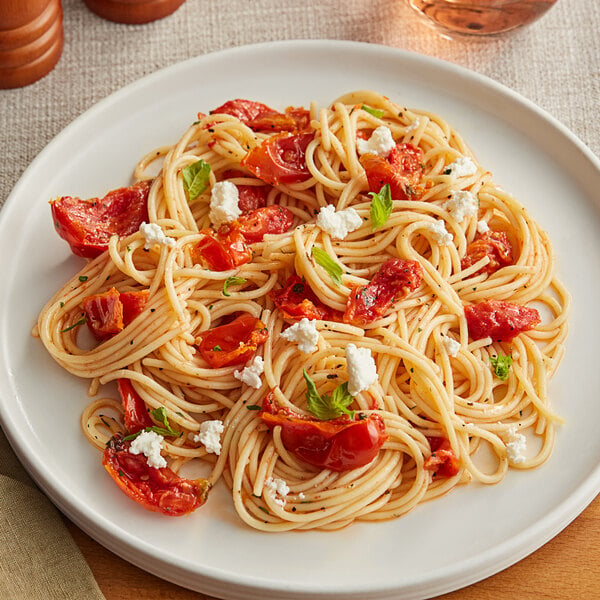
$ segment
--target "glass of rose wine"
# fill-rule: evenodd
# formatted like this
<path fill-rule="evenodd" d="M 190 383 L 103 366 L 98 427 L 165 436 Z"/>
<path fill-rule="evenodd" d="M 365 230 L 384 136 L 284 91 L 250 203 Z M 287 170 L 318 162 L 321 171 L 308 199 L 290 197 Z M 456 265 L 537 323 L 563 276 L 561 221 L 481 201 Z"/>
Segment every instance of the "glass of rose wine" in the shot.
<path fill-rule="evenodd" d="M 531 23 L 540 17 L 555 4 L 558 0 L 408 0 L 409 4 L 431 24 L 451 37 L 455 34 L 477 36 L 485 36 L 502 34 Z"/>

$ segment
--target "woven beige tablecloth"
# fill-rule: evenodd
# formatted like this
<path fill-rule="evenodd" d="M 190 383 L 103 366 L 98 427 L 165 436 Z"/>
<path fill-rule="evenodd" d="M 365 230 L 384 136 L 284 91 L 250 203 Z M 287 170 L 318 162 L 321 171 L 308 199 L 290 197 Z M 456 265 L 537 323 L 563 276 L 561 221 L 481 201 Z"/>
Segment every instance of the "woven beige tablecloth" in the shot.
<path fill-rule="evenodd" d="M 80 0 L 63 0 L 65 45 L 62 57 L 55 69 L 41 81 L 21 89 L 0 91 L 0 207 L 29 163 L 57 133 L 97 101 L 142 76 L 185 59 L 234 46 L 275 40 L 298 39 L 341 39 L 383 44 L 441 58 L 470 68 L 508 86 L 550 113 L 575 133 L 597 156 L 600 152 L 600 0 L 560 0 L 539 22 L 508 37 L 475 42 L 446 40 L 422 24 L 403 0 L 322 0 L 313 3 L 299 0 L 187 0 L 173 15 L 148 25 L 128 26 L 105 21 L 90 12 Z M 88 568 L 54 508 L 27 478 L 0 433 L 0 599 L 93 599 L 102 597 Z"/>

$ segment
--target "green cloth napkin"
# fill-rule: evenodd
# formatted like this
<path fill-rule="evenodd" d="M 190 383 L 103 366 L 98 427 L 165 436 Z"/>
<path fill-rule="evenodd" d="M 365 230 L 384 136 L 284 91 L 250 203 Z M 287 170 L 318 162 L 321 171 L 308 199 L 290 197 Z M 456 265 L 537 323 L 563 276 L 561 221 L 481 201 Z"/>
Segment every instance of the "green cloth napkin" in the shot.
<path fill-rule="evenodd" d="M 0 599 L 5 600 L 105 600 L 82 554 L 67 529 L 58 511 L 27 474 L 9 444 L 4 434 L 0 428 Z"/>

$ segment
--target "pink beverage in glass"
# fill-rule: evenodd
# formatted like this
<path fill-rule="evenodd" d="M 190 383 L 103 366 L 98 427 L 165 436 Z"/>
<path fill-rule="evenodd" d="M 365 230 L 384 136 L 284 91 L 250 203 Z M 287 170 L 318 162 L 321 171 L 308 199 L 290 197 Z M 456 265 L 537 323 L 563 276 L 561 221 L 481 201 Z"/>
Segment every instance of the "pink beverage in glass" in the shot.
<path fill-rule="evenodd" d="M 477 35 L 485 36 L 503 33 L 531 23 L 540 17 L 555 4 L 558 0 L 409 0 L 409 4 L 438 28 L 450 33 Z"/>

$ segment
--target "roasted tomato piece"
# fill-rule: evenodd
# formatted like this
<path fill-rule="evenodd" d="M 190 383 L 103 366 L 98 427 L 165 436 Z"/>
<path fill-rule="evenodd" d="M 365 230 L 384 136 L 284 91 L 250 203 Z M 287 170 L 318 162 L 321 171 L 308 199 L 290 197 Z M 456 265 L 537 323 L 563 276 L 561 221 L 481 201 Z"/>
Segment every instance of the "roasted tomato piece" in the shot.
<path fill-rule="evenodd" d="M 503 342 L 508 342 L 521 333 L 531 329 L 541 322 L 539 312 L 533 308 L 509 302 L 497 300 L 489 300 L 474 305 L 466 306 L 464 310 L 470 337 L 475 340 L 490 336 L 494 341 Z"/>
<path fill-rule="evenodd" d="M 502 267 L 513 263 L 513 259 L 512 246 L 506 233 L 502 231 L 488 231 L 478 236 L 467 246 L 466 253 L 461 262 L 461 268 L 466 269 L 486 256 L 490 257 L 490 262 L 479 270 L 479 272 L 493 273 Z"/>
<path fill-rule="evenodd" d="M 460 469 L 460 463 L 450 446 L 448 439 L 439 437 L 427 437 L 431 447 L 432 453 L 430 457 L 424 462 L 424 468 L 430 471 L 434 471 L 435 475 L 441 477 L 451 477 L 457 474 Z"/>
<path fill-rule="evenodd" d="M 110 192 L 102 199 L 84 200 L 67 196 L 50 202 L 54 225 L 59 236 L 68 242 L 73 253 L 84 258 L 94 258 L 106 250 L 111 236 L 116 235 L 123 237 L 131 234 L 138 230 L 143 221 L 148 221 L 147 202 L 151 181 L 142 181 L 131 186 L 117 189 Z"/>
<path fill-rule="evenodd" d="M 348 297 L 346 310 L 343 318 L 344 322 L 359 326 L 364 326 L 385 315 L 393 303 L 417 289 L 420 285 L 422 280 L 422 269 L 419 263 L 415 261 L 392 258 L 383 263 L 379 270 L 368 284 L 364 286 L 357 286 L 352 289 Z"/>
<path fill-rule="evenodd" d="M 123 305 L 120 299 L 120 294 L 116 288 L 112 288 L 106 292 L 86 297 L 82 302 L 82 306 L 85 313 L 86 321 L 88 328 L 97 340 L 101 341 L 105 340 L 122 331 L 124 327 L 123 314 Z"/>
<path fill-rule="evenodd" d="M 201 230 L 204 236 L 192 250 L 192 259 L 195 263 L 202 264 L 207 268 L 214 271 L 223 271 L 233 269 L 252 260 L 252 252 L 248 246 L 245 239 L 237 226 L 223 225 L 216 234 L 211 230 Z"/>
<path fill-rule="evenodd" d="M 354 420 L 347 416 L 325 421 L 309 418 L 287 409 L 277 408 L 272 391 L 265 397 L 260 415 L 263 422 L 271 427 L 280 426 L 282 443 L 288 451 L 307 463 L 319 468 L 340 471 L 351 470 L 368 464 L 375 458 L 387 437 L 383 420 L 376 414 L 363 418 L 355 417 Z"/>
<path fill-rule="evenodd" d="M 211 114 L 228 114 L 236 117 L 248 126 L 255 131 L 267 132 L 298 131 L 307 128 L 309 121 L 309 112 L 303 108 L 296 108 L 290 107 L 286 109 L 285 113 L 281 113 L 273 109 L 262 103 L 243 99 L 235 99 L 227 102 L 218 108 L 212 111 Z"/>
<path fill-rule="evenodd" d="M 370 153 L 362 155 L 359 160 L 365 170 L 370 192 L 378 193 L 385 184 L 389 184 L 392 199 L 399 200 L 409 200 L 418 198 L 420 194 L 418 185 L 422 177 L 423 153 L 419 148 L 407 143 L 397 144 L 386 158 Z"/>
<path fill-rule="evenodd" d="M 300 134 L 280 133 L 266 139 L 258 146 L 252 149 L 243 159 L 241 164 L 258 178 L 272 185 L 296 183 L 309 179 L 311 175 L 306 164 L 305 154 L 307 146 L 313 140 L 314 132 L 305 132 Z"/>
<path fill-rule="evenodd" d="M 238 206 L 242 213 L 246 213 L 266 206 L 267 196 L 272 186 L 237 185 L 239 197 Z"/>
<path fill-rule="evenodd" d="M 150 467 L 144 455 L 134 455 L 129 452 L 130 442 L 122 440 L 121 436 L 114 436 L 109 442 L 103 454 L 102 463 L 109 474 L 125 494 L 148 510 L 162 513 L 169 516 L 179 516 L 188 514 L 204 504 L 210 489 L 210 483 L 205 479 L 199 479 L 191 480 L 180 477 L 167 467 L 159 468 Z"/>
<path fill-rule="evenodd" d="M 209 329 L 199 335 L 200 341 L 197 346 L 203 358 L 214 368 L 243 364 L 253 356 L 258 348 L 268 339 L 268 333 L 263 322 L 249 314 L 242 314 L 229 323 Z"/>
<path fill-rule="evenodd" d="M 82 304 L 88 328 L 97 340 L 103 341 L 118 333 L 138 315 L 142 312 L 146 304 L 149 292 L 145 290 L 134 292 L 120 292 L 114 287 L 105 292 L 89 296 L 83 299 Z"/>
<path fill-rule="evenodd" d="M 130 379 L 117 379 L 118 392 L 121 398 L 124 414 L 124 423 L 128 433 L 133 434 L 138 432 L 148 427 L 152 427 L 154 424 L 148 413 L 145 403 L 135 390 Z"/>
<path fill-rule="evenodd" d="M 320 320 L 340 320 L 339 315 L 332 309 L 319 300 L 319 299 L 307 283 L 296 274 L 288 278 L 283 288 L 277 290 L 273 290 L 268 294 L 277 307 L 282 313 L 285 318 L 296 321 L 304 318 Z"/>
<path fill-rule="evenodd" d="M 259 208 L 239 217 L 237 223 L 244 238 L 248 243 L 253 243 L 262 241 L 265 234 L 278 234 L 283 233 L 289 230 L 293 223 L 293 214 L 288 208 L 275 205 L 272 205 L 267 207 Z"/>
<path fill-rule="evenodd" d="M 147 303 L 149 295 L 149 290 L 140 290 L 142 291 L 124 292 L 120 292 L 120 300 L 123 306 L 123 321 L 125 326 L 132 322 L 138 315 L 142 313 Z"/>

